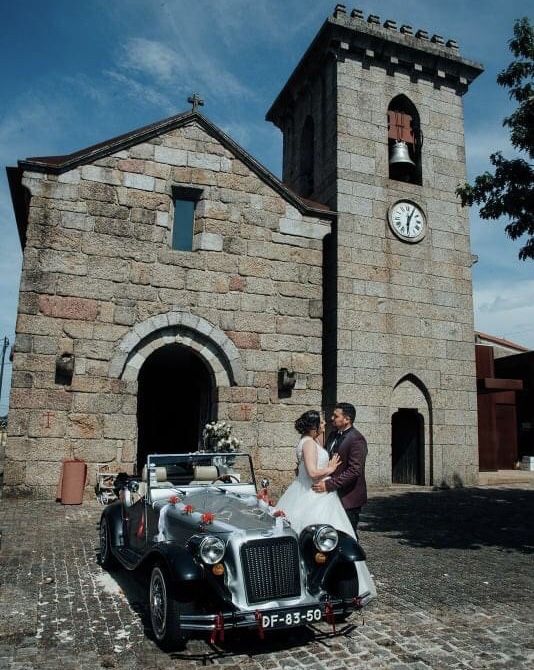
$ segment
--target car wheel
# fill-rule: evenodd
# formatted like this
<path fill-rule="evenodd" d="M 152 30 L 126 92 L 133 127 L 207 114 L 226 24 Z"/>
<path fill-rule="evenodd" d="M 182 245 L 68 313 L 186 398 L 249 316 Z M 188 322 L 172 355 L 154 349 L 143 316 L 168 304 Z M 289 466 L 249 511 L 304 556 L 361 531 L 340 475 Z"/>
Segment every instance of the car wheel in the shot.
<path fill-rule="evenodd" d="M 356 569 L 353 563 L 342 563 L 335 571 L 331 583 L 334 595 L 345 600 L 350 600 L 359 595 L 359 583 Z"/>
<path fill-rule="evenodd" d="M 359 592 L 359 584 L 357 572 L 354 563 L 344 563 L 338 566 L 331 578 L 329 591 L 333 596 L 349 601 L 358 596 Z M 350 612 L 336 616 L 336 620 L 342 622 L 350 616 Z"/>
<path fill-rule="evenodd" d="M 156 564 L 153 568 L 151 573 L 149 593 L 149 606 L 151 623 L 154 636 L 159 646 L 166 651 L 170 651 L 183 647 L 187 639 L 187 635 L 180 630 L 180 613 L 191 610 L 191 603 L 183 603 L 176 599 L 167 571 L 161 564 Z"/>
<path fill-rule="evenodd" d="M 108 520 L 104 517 L 102 517 L 100 522 L 99 529 L 100 550 L 99 557 L 99 564 L 105 569 L 110 569 L 116 566 L 117 562 L 111 550 L 111 538 Z"/>

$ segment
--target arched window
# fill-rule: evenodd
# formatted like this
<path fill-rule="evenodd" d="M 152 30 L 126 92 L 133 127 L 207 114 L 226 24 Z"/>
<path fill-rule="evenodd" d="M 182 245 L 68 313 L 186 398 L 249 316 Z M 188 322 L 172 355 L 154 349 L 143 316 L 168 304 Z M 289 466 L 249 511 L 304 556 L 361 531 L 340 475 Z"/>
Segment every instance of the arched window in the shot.
<path fill-rule="evenodd" d="M 314 180 L 314 146 L 315 138 L 314 123 L 311 116 L 307 116 L 302 129 L 300 148 L 300 194 L 306 197 L 313 193 L 315 187 Z"/>
<path fill-rule="evenodd" d="M 391 102 L 388 108 L 388 137 L 389 159 L 389 177 L 396 180 L 422 185 L 422 163 L 421 159 L 422 137 L 419 115 L 415 106 L 405 95 L 398 95 Z"/>

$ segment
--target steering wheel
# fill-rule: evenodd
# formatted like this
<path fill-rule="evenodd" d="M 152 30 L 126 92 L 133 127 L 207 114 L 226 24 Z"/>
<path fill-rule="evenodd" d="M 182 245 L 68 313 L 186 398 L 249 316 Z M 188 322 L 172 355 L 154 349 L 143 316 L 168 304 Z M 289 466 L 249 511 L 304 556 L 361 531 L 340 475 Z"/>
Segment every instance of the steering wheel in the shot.
<path fill-rule="evenodd" d="M 240 483 L 240 479 L 236 476 L 232 474 L 225 474 L 223 475 L 218 477 L 214 480 L 211 481 L 211 484 L 215 484 L 216 482 L 229 483 Z"/>

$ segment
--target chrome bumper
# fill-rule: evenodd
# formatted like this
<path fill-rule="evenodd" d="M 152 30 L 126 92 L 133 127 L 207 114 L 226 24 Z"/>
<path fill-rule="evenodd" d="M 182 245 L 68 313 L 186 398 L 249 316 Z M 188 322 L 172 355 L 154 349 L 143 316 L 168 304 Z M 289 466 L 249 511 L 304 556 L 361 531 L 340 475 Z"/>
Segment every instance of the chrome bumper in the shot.
<path fill-rule="evenodd" d="M 335 599 L 324 601 L 318 601 L 313 605 L 269 609 L 242 611 L 222 611 L 218 613 L 199 615 L 181 615 L 180 620 L 180 628 L 185 631 L 202 631 L 207 632 L 238 629 L 275 630 L 285 629 L 297 626 L 291 625 L 282 625 L 267 629 L 263 628 L 261 621 L 263 616 L 269 616 L 276 613 L 281 618 L 287 613 L 314 608 L 321 608 L 321 621 L 325 620 L 329 622 L 332 616 L 345 615 L 363 607 L 369 599 L 367 593 L 360 597 L 349 600 Z"/>

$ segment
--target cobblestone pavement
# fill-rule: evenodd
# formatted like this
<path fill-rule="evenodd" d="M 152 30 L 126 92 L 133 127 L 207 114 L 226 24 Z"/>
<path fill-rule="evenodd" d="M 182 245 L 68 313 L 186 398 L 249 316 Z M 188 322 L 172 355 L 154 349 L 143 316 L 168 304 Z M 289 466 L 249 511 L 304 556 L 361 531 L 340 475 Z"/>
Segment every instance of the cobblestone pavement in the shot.
<path fill-rule="evenodd" d="M 364 621 L 355 614 L 343 636 L 329 637 L 306 630 L 268 635 L 262 644 L 253 633 L 229 637 L 220 655 L 202 639 L 192 640 L 183 654 L 166 655 L 149 638 L 142 583 L 129 575 L 105 573 L 96 563 L 97 533 L 95 528 L 101 508 L 92 503 L 76 509 L 43 502 L 0 502 L 0 528 L 3 532 L 0 561 L 0 667 L 14 670 L 99 668 L 197 668 L 210 663 L 243 670 L 305 668 L 351 669 L 533 668 L 534 664 L 534 488 L 481 488 L 443 491 L 401 490 L 374 493 L 363 517 L 361 538 L 379 591 L 379 599 L 366 610 Z"/>

